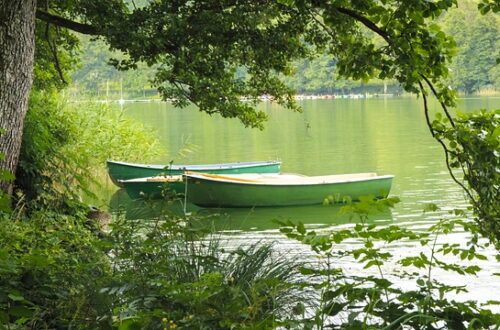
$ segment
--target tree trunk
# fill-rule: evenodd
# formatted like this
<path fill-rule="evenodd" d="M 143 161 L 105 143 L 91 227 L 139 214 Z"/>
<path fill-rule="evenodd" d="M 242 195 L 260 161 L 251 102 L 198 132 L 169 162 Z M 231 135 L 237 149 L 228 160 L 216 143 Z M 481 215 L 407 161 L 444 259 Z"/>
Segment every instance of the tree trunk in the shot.
<path fill-rule="evenodd" d="M 28 108 L 28 100 L 32 84 L 33 67 L 35 42 L 35 26 L 36 0 L 0 0 L 0 129 L 4 132 L 0 137 L 0 152 L 6 157 L 0 161 L 0 168 L 15 173 L 19 158 L 25 116 Z M 0 188 L 10 193 L 11 188 L 10 184 L 0 182 Z"/>

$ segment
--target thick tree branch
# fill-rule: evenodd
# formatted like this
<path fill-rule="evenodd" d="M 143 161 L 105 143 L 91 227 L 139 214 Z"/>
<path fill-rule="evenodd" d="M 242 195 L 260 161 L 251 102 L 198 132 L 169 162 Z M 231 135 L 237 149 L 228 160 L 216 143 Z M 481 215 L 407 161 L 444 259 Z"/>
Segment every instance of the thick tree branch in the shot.
<path fill-rule="evenodd" d="M 334 7 L 335 10 L 342 14 L 350 17 L 356 20 L 361 23 L 366 27 L 374 32 L 383 38 L 389 45 L 393 44 L 390 36 L 387 31 L 377 26 L 376 24 L 366 17 L 355 11 L 347 8 L 339 7 Z M 334 33 L 322 22 L 316 16 L 321 16 L 318 11 L 311 8 L 305 8 L 310 14 L 311 18 L 321 25 L 323 29 L 333 37 L 334 37 Z"/>
<path fill-rule="evenodd" d="M 62 27 L 67 28 L 76 32 L 89 35 L 101 35 L 100 31 L 91 25 L 79 23 L 59 16 L 51 14 L 47 12 L 41 10 L 37 10 L 36 14 L 36 18 L 37 18 L 51 24 Z"/>
<path fill-rule="evenodd" d="M 334 8 L 339 12 L 343 14 L 351 17 L 360 22 L 364 25 L 369 29 L 381 36 L 389 45 L 392 45 L 392 40 L 391 40 L 389 35 L 386 31 L 379 27 L 369 19 L 363 16 L 359 13 L 353 10 L 347 8 L 339 7 Z"/>

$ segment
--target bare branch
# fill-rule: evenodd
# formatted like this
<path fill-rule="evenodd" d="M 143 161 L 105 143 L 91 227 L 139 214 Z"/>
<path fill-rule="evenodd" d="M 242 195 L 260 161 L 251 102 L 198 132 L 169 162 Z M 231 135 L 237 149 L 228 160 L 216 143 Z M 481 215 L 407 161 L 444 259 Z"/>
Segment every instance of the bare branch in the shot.
<path fill-rule="evenodd" d="M 75 31 L 83 34 L 92 35 L 101 35 L 100 31 L 92 25 L 84 24 L 77 22 L 55 15 L 49 13 L 41 10 L 37 10 L 36 15 L 37 18 L 48 23 Z"/>
<path fill-rule="evenodd" d="M 54 66 L 63 84 L 66 86 L 67 82 L 64 77 L 63 71 L 60 65 L 60 61 L 59 61 L 57 45 L 56 41 L 51 40 L 50 31 L 50 23 L 46 22 L 45 33 L 45 38 L 54 60 Z M 55 28 L 58 29 L 57 25 Z"/>
<path fill-rule="evenodd" d="M 449 120 L 452 127 L 455 127 L 455 124 L 445 104 L 440 99 L 435 88 L 431 82 L 427 77 L 422 74 L 420 74 L 420 75 L 432 91 L 437 100 L 438 99 L 443 110 L 448 119 Z"/>
<path fill-rule="evenodd" d="M 477 205 L 477 202 L 467 187 L 461 182 L 457 179 L 450 165 L 449 156 L 450 152 L 447 147 L 445 143 L 439 138 L 435 134 L 435 132 L 430 121 L 429 114 L 429 110 L 427 100 L 426 92 L 423 86 L 421 81 L 418 82 L 423 97 L 425 116 L 427 125 L 432 135 L 438 142 L 442 147 L 444 151 L 446 165 L 449 173 L 454 182 L 458 184 L 466 193 L 469 197 L 471 201 L 474 205 Z"/>

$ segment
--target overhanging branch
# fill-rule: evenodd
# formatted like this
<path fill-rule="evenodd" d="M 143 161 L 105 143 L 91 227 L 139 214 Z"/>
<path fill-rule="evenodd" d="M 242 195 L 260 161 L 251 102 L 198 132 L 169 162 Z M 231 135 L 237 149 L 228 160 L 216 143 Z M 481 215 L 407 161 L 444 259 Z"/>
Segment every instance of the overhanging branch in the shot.
<path fill-rule="evenodd" d="M 425 76 L 425 75 L 421 74 L 420 75 L 422 78 L 427 84 L 432 91 L 437 100 L 439 101 L 442 108 L 450 123 L 453 128 L 455 128 L 455 124 L 453 119 L 449 112 L 447 107 L 440 97 L 431 81 Z"/>
<path fill-rule="evenodd" d="M 459 185 L 465 192 L 474 206 L 477 206 L 478 202 L 477 201 L 472 194 L 472 192 L 461 182 L 458 179 L 453 172 L 450 162 L 450 158 L 449 156 L 451 153 L 442 139 L 437 136 L 430 120 L 429 115 L 429 109 L 428 105 L 426 92 L 421 81 L 418 82 L 423 99 L 425 115 L 427 125 L 433 137 L 442 147 L 444 151 L 445 156 L 445 160 L 446 166 L 451 177 L 453 181 Z"/>
<path fill-rule="evenodd" d="M 366 17 L 362 15 L 356 11 L 346 8 L 340 7 L 335 7 L 335 9 L 339 12 L 343 14 L 351 17 L 360 22 L 364 25 L 369 29 L 376 33 L 380 36 L 390 45 L 392 45 L 392 42 L 388 32 L 377 26 L 376 24 Z"/>
<path fill-rule="evenodd" d="M 98 29 L 91 25 L 79 23 L 59 16 L 51 14 L 47 12 L 41 10 L 37 10 L 36 15 L 37 18 L 51 24 L 72 30 L 83 34 L 92 35 L 99 35 L 101 34 Z"/>

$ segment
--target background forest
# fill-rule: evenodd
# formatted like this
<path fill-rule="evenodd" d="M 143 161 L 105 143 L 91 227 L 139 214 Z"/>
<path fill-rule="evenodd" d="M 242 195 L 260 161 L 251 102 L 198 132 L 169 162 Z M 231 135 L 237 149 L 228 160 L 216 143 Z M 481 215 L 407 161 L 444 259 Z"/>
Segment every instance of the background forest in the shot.
<path fill-rule="evenodd" d="M 500 46 L 500 17 L 496 15 L 483 15 L 478 11 L 476 2 L 472 0 L 462 0 L 457 7 L 451 9 L 435 22 L 440 25 L 445 33 L 453 36 L 457 45 L 457 52 L 450 67 L 449 85 L 464 94 L 480 93 L 491 94 L 500 89 L 500 68 L 495 66 Z M 78 69 L 72 73 L 73 83 L 70 93 L 103 98 L 107 97 L 112 99 L 154 97 L 158 92 L 151 82 L 154 77 L 155 68 L 140 64 L 138 70 L 120 71 L 108 64 L 110 58 L 125 58 L 122 54 L 111 52 L 103 42 L 93 42 L 87 37 L 81 37 L 81 63 Z M 284 81 L 299 94 L 338 94 L 363 93 L 379 94 L 383 93 L 400 94 L 403 90 L 396 81 L 375 79 L 368 81 L 355 81 L 338 76 L 335 60 L 326 54 L 295 62 L 295 76 L 284 77 Z M 142 3 L 136 1 L 136 6 Z M 242 70 L 241 75 L 245 74 Z"/>

